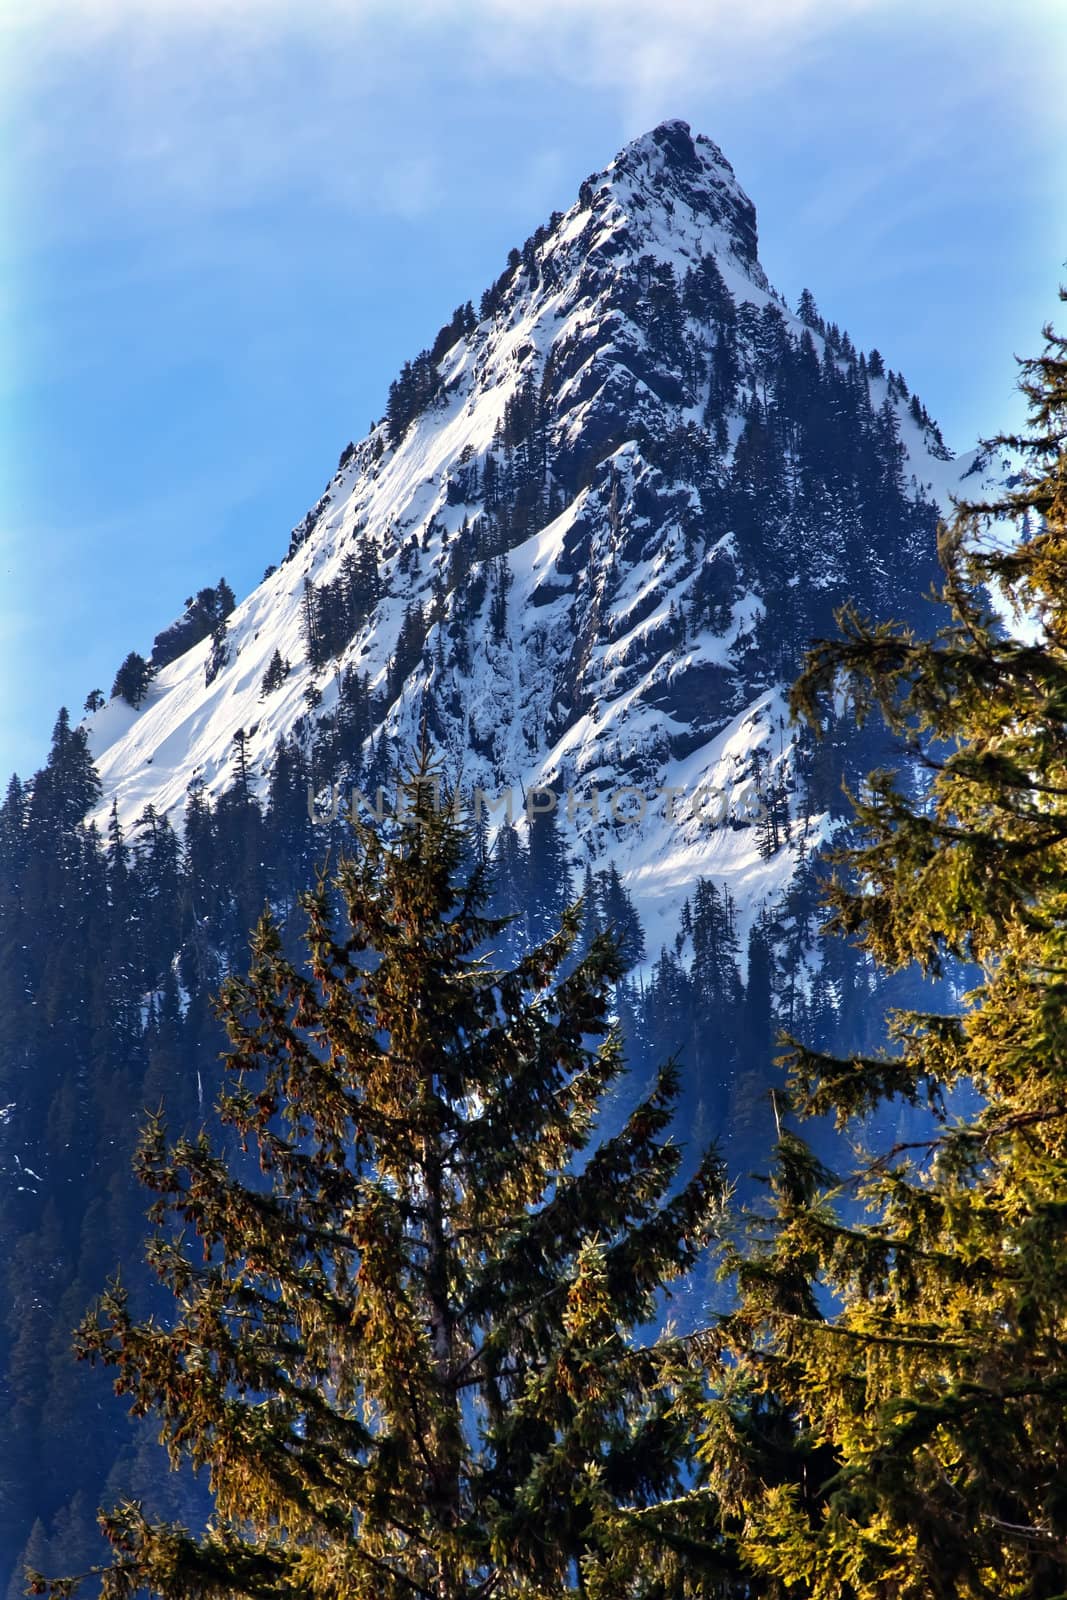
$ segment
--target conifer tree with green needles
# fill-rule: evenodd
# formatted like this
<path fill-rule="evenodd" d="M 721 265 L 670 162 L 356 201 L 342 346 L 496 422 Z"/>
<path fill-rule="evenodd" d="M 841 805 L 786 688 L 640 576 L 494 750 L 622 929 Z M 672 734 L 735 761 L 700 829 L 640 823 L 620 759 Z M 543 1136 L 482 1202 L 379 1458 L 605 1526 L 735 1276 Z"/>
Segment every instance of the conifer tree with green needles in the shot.
<path fill-rule="evenodd" d="M 172 1302 L 168 1316 L 138 1320 L 122 1286 L 113 1283 L 77 1333 L 79 1354 L 109 1367 L 136 1414 L 156 1416 L 172 1460 L 207 1472 L 213 1512 L 200 1532 L 152 1520 L 150 1510 L 130 1503 L 101 1516 L 115 1553 L 98 1575 L 107 1600 L 145 1591 L 175 1600 L 302 1596 L 350 1600 L 459 1600 L 463 1597 L 718 1595 L 733 1560 L 719 1540 L 716 1503 L 693 1464 L 693 1438 L 685 1420 L 703 1377 L 678 1340 L 638 1336 L 659 1314 L 661 1289 L 686 1273 L 715 1229 L 724 1193 L 720 1161 L 709 1151 L 686 1183 L 669 1132 L 678 1079 L 668 1065 L 614 1136 L 598 1136 L 596 1114 L 624 1067 L 610 1012 L 620 956 L 604 936 L 575 962 L 581 907 L 569 907 L 559 930 L 504 971 L 483 955 L 504 924 L 483 914 L 484 868 L 459 882 L 464 833 L 452 810 L 434 805 L 435 769 L 423 757 L 392 837 L 362 829 L 355 852 L 306 896 L 308 970 L 293 965 L 268 914 L 256 929 L 249 977 L 228 979 L 219 1004 L 231 1040 L 229 1085 L 219 1104 L 224 1143 L 203 1134 L 170 1147 L 160 1118 L 148 1121 L 138 1158 L 140 1176 L 155 1195 L 149 1260 Z M 38 1592 L 68 1593 L 73 1581 L 32 1577 Z"/>
<path fill-rule="evenodd" d="M 1021 364 L 1031 421 L 1023 436 L 997 439 L 1023 463 L 1009 490 L 989 503 L 962 504 L 942 534 L 944 625 L 933 639 L 843 612 L 843 638 L 815 649 L 793 701 L 816 728 L 829 696 L 847 694 L 861 717 L 879 711 L 901 744 L 901 771 L 873 773 L 855 802 L 859 836 L 831 893 L 831 930 L 857 940 L 884 969 L 940 972 L 951 959 L 978 971 L 960 1015 L 896 1014 L 886 1055 L 840 1061 L 797 1045 L 791 1049 L 791 1106 L 801 1116 L 828 1115 L 857 1135 L 867 1115 L 892 1101 L 928 1108 L 929 1120 L 904 1142 L 864 1158 L 845 1183 L 832 1178 L 793 1129 L 783 1132 L 769 1210 L 725 1263 L 740 1285 L 739 1304 L 705 1339 L 726 1387 L 710 1407 L 702 1450 L 711 1477 L 741 1521 L 740 1552 L 766 1593 L 826 1600 L 1011 1600 L 1067 1594 L 1067 341 L 1046 327 L 1044 353 Z M 775 1478 L 751 1447 L 760 1409 L 786 1421 L 792 1470 Z M 1008 627 L 990 604 L 998 585 L 1016 609 Z"/>

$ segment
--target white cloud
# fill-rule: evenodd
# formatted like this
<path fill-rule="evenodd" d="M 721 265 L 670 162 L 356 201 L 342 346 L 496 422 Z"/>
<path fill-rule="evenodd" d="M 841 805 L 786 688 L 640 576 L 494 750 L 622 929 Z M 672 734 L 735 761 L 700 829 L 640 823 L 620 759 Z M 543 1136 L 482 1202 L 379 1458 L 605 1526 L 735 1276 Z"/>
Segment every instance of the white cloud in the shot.
<path fill-rule="evenodd" d="M 469 93 L 456 109 L 473 112 L 479 90 L 513 81 L 589 89 L 616 106 L 620 139 L 717 95 L 736 98 L 740 86 L 767 110 L 768 137 L 774 139 L 776 89 L 808 61 L 848 43 L 850 33 L 873 26 L 898 37 L 965 38 L 986 27 L 1026 39 L 1043 18 L 1041 59 L 1030 63 L 1036 89 L 1042 70 L 1051 76 L 1060 0 L 1029 0 L 1006 20 L 992 0 L 926 0 L 644 0 L 411 0 L 402 13 L 378 0 L 313 0 L 297 12 L 288 0 L 37 0 L 32 10 L 0 9 L 0 70 L 7 79 L 7 180 L 42 226 L 86 225 L 75 206 L 45 219 L 49 188 L 91 188 L 98 202 L 133 220 L 245 206 L 299 187 L 364 211 L 415 217 L 443 201 L 433 110 L 450 93 Z M 1025 113 L 1035 119 L 1055 116 L 1059 97 L 1033 92 Z M 534 159 L 550 166 L 551 129 Z"/>

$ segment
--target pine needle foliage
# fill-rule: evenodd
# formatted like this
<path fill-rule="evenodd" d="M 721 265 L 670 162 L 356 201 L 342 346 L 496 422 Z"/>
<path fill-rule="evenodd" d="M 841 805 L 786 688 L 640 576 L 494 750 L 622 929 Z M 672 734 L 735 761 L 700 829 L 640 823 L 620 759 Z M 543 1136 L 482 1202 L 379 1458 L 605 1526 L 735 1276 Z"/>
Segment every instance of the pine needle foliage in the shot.
<path fill-rule="evenodd" d="M 170 1147 L 159 1116 L 144 1128 L 138 1172 L 155 1197 L 149 1260 L 172 1303 L 168 1316 L 137 1321 L 122 1285 L 113 1283 L 78 1331 L 78 1354 L 111 1367 L 135 1414 L 156 1416 L 171 1458 L 208 1474 L 214 1512 L 202 1534 L 158 1522 L 132 1503 L 101 1517 L 115 1557 L 99 1574 L 105 1600 L 145 1591 L 174 1600 L 306 1596 L 343 1600 L 451 1600 L 479 1596 L 715 1594 L 725 1567 L 713 1498 L 694 1473 L 686 1416 L 702 1379 L 681 1344 L 669 1336 L 644 1346 L 634 1331 L 653 1321 L 662 1287 L 687 1272 L 717 1224 L 724 1180 L 714 1151 L 683 1184 L 669 1131 L 678 1078 L 668 1065 L 614 1136 L 597 1137 L 597 1110 L 624 1068 L 610 1010 L 621 959 L 603 936 L 575 961 L 581 907 L 569 907 L 557 932 L 503 971 L 482 955 L 505 925 L 483 914 L 483 868 L 460 881 L 466 838 L 452 810 L 435 804 L 439 775 L 425 755 L 407 785 L 408 805 L 391 838 L 362 829 L 356 850 L 306 896 L 308 970 L 292 964 L 269 914 L 255 931 L 249 977 L 228 979 L 219 1002 L 231 1043 L 220 1143 L 205 1134 Z M 69 1592 L 34 1575 L 38 1591 Z"/>
<path fill-rule="evenodd" d="M 941 535 L 946 623 L 932 640 L 844 612 L 842 639 L 818 646 L 794 694 L 795 707 L 817 726 L 829 696 L 847 694 L 861 716 L 879 711 L 902 743 L 902 771 L 874 773 L 855 801 L 860 837 L 832 891 L 830 928 L 859 942 L 883 968 L 940 971 L 949 956 L 978 966 L 979 979 L 959 1015 L 896 1014 L 893 1054 L 844 1061 L 792 1046 L 790 1099 L 799 1115 L 827 1114 L 858 1136 L 865 1116 L 893 1099 L 929 1109 L 925 1132 L 861 1161 L 849 1181 L 838 1184 L 793 1131 L 783 1133 L 769 1209 L 725 1265 L 740 1283 L 739 1305 L 705 1340 L 747 1402 L 735 1418 L 715 1404 L 702 1447 L 713 1482 L 740 1493 L 741 1553 L 768 1593 L 824 1600 L 1011 1600 L 1067 1594 L 1067 340 L 1046 327 L 1044 353 L 1021 364 L 1031 423 L 1023 436 L 994 440 L 1022 458 L 1010 491 L 990 503 L 962 504 Z M 746 1436 L 755 1402 L 791 1417 L 804 1471 L 790 1481 L 753 1470 Z M 999 583 L 1015 608 L 1011 628 L 992 611 L 989 595 Z"/>

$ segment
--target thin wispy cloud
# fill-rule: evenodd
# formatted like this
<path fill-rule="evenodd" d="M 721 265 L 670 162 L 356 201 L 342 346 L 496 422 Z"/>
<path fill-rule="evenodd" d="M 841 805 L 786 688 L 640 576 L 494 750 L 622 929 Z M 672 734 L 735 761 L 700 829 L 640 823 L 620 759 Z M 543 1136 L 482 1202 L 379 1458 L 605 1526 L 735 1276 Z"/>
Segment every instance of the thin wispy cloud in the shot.
<path fill-rule="evenodd" d="M 6 13 L 0 25 L 9 103 L 7 164 L 18 190 L 21 175 L 46 173 L 73 183 L 106 168 L 110 204 L 133 221 L 177 208 L 189 213 L 248 204 L 295 187 L 385 214 L 416 216 L 443 202 L 446 178 L 436 166 L 434 129 L 413 104 L 419 92 L 441 93 L 440 78 L 471 87 L 531 77 L 587 86 L 615 100 L 621 132 L 629 134 L 709 93 L 735 94 L 740 80 L 754 98 L 766 97 L 769 137 L 774 137 L 774 85 L 859 25 L 880 24 L 906 35 L 910 16 L 922 17 L 924 30 L 981 29 L 995 24 L 996 9 L 953 3 L 922 7 L 905 0 L 708 0 L 523 0 L 424 0 L 398 12 L 386 5 L 318 0 L 299 13 L 274 0 L 39 0 L 32 11 Z M 1027 112 L 1035 118 L 1053 116 L 1057 97 L 1037 95 Z M 1049 54 L 1029 63 L 1032 84 L 1048 68 Z M 1011 57 L 998 50 L 995 70 L 1012 71 Z M 841 82 L 842 99 L 863 88 Z"/>
<path fill-rule="evenodd" d="M 778 85 L 841 33 L 873 21 L 906 30 L 911 0 L 729 0 L 532 0 L 422 1 L 397 14 L 385 5 L 318 0 L 300 12 L 272 0 L 40 0 L 32 11 L 5 10 L 0 27 L 6 129 L 2 162 L 8 254 L 105 229 L 127 232 L 166 229 L 173 222 L 275 203 L 282 194 L 363 215 L 417 219 L 449 204 L 461 174 L 440 156 L 449 136 L 418 108 L 454 94 L 454 116 L 477 115 L 477 98 L 505 79 L 584 85 L 615 105 L 619 141 L 707 96 L 735 97 L 740 82 L 767 107 L 768 137 L 773 139 Z M 557 176 L 548 139 L 531 156 L 532 182 L 517 182 L 509 201 L 540 211 Z M 980 9 L 953 3 L 938 7 L 945 26 L 986 27 Z M 812 204 L 841 212 L 855 180 L 842 173 L 840 187 L 814 194 Z M 1027 113 L 1036 120 L 1053 116 L 1058 97 L 1037 93 Z M 927 104 L 924 122 L 952 137 L 949 112 Z M 94 194 L 92 211 L 71 202 L 80 193 Z M 1010 58 L 997 51 L 998 68 L 1012 71 Z M 858 88 L 841 84 L 843 100 Z"/>

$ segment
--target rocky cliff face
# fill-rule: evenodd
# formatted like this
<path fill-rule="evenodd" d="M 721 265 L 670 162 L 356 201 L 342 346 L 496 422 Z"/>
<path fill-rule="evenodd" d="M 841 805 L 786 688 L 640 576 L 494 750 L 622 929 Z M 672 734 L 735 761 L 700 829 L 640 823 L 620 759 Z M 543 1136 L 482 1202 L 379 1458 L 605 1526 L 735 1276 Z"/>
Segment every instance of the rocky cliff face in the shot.
<path fill-rule="evenodd" d="M 110 802 L 132 823 L 148 802 L 179 821 L 193 779 L 215 794 L 232 782 L 235 732 L 252 785 L 264 793 L 281 744 L 294 740 L 314 764 L 316 785 L 380 780 L 384 747 L 411 748 L 423 719 L 465 786 L 525 795 L 540 785 L 572 799 L 559 805 L 574 860 L 615 861 L 656 941 L 671 932 L 684 886 L 701 873 L 729 882 L 741 907 L 753 907 L 790 872 L 788 861 L 758 850 L 753 779 L 801 804 L 781 695 L 810 636 L 828 629 L 841 599 L 899 614 L 932 575 L 936 509 L 974 460 L 952 461 L 924 410 L 875 352 L 865 357 L 806 300 L 793 316 L 759 266 L 755 210 L 718 147 L 675 120 L 637 140 L 582 185 L 575 205 L 532 234 L 476 308 L 463 306 L 391 388 L 387 417 L 345 453 L 323 497 L 294 532 L 283 564 L 232 613 L 222 652 L 207 638 L 162 668 L 137 711 L 115 701 L 91 719 L 91 742 Z M 264 679 L 275 650 L 290 670 L 264 694 Z M 817 828 L 822 799 L 806 798 L 809 826 Z M 640 790 L 611 806 L 607 797 L 621 787 Z"/>

